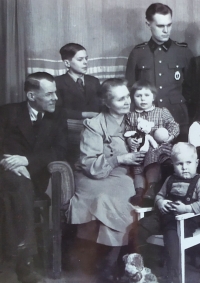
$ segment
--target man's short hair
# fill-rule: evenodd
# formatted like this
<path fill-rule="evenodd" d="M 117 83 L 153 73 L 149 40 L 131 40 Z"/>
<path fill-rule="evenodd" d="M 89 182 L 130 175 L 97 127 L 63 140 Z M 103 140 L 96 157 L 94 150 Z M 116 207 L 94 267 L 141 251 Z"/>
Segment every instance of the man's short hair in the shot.
<path fill-rule="evenodd" d="M 157 13 L 159 14 L 166 15 L 170 13 L 172 17 L 172 9 L 168 6 L 161 3 L 154 3 L 152 4 L 147 8 L 146 13 L 146 17 L 147 21 L 151 21 L 153 20 L 153 16 Z"/>
<path fill-rule="evenodd" d="M 24 84 L 24 90 L 26 93 L 30 91 L 36 91 L 40 89 L 40 81 L 43 79 L 45 79 L 51 82 L 55 81 L 54 77 L 50 74 L 46 72 L 35 72 L 37 73 L 33 73 L 27 76 L 26 80 Z"/>
<path fill-rule="evenodd" d="M 197 157 L 197 151 L 195 146 L 189 143 L 185 142 L 179 142 L 172 147 L 171 156 L 172 161 L 177 155 L 181 154 L 185 155 L 183 154 L 187 151 L 190 151 L 191 153 L 191 157 L 193 154 L 196 159 Z"/>
<path fill-rule="evenodd" d="M 69 43 L 65 45 L 60 49 L 60 52 L 62 60 L 71 60 L 75 55 L 78 51 L 82 50 L 86 50 L 82 45 L 75 43 Z"/>

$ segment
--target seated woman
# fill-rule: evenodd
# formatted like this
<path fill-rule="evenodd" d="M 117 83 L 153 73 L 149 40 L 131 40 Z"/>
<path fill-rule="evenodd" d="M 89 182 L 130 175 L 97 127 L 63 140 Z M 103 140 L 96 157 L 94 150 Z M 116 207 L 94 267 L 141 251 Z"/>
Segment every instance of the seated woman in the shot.
<path fill-rule="evenodd" d="M 130 111 L 130 95 L 125 80 L 114 78 L 104 81 L 100 90 L 101 97 L 105 106 L 105 111 L 93 118 L 84 120 L 84 130 L 81 135 L 80 154 L 79 162 L 76 164 L 75 179 L 76 190 L 75 194 L 71 200 L 69 214 L 70 219 L 72 224 L 79 224 L 78 227 L 77 237 L 95 242 L 107 246 L 113 247 L 112 251 L 115 253 L 115 261 L 121 246 L 128 245 L 128 237 L 129 231 L 134 220 L 133 208 L 129 201 L 130 197 L 135 194 L 135 190 L 133 180 L 129 174 L 129 165 L 140 165 L 144 158 L 144 152 L 130 153 L 124 138 L 125 126 L 125 115 Z M 109 260 L 114 260 L 113 254 Z"/>

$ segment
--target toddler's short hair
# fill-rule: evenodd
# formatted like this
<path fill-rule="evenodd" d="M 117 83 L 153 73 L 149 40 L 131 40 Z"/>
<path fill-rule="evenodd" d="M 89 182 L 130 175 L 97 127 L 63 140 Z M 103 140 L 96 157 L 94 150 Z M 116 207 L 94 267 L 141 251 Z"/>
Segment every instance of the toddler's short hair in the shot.
<path fill-rule="evenodd" d="M 75 43 L 69 43 L 65 45 L 60 49 L 60 52 L 62 60 L 71 60 L 75 55 L 78 51 L 82 50 L 86 50 L 82 45 Z"/>
<path fill-rule="evenodd" d="M 185 154 L 183 153 L 189 150 L 191 151 L 191 155 L 194 155 L 196 159 L 197 157 L 197 151 L 195 146 L 189 143 L 183 142 L 179 142 L 172 147 L 171 157 L 172 161 L 178 154 Z"/>
<path fill-rule="evenodd" d="M 147 80 L 139 80 L 135 82 L 132 86 L 130 90 L 131 98 L 133 98 L 136 91 L 139 90 L 143 89 L 144 88 L 148 89 L 153 93 L 154 97 L 155 98 L 156 98 L 157 92 L 157 88 L 154 86 L 156 85 L 154 85 Z"/>

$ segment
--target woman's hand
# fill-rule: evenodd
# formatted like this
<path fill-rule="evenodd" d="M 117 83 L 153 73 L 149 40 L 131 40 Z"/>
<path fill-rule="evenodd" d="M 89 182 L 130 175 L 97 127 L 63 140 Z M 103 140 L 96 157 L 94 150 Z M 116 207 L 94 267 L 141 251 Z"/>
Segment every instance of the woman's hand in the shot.
<path fill-rule="evenodd" d="M 118 161 L 118 163 L 122 164 L 131 165 L 139 165 L 143 162 L 145 155 L 146 152 L 131 152 L 133 153 L 129 153 L 121 155 L 117 157 Z"/>
<path fill-rule="evenodd" d="M 138 142 L 139 141 L 130 137 L 127 139 L 127 142 L 129 146 L 129 147 L 134 153 L 135 149 L 136 151 L 137 149 L 140 145 L 140 143 Z"/>

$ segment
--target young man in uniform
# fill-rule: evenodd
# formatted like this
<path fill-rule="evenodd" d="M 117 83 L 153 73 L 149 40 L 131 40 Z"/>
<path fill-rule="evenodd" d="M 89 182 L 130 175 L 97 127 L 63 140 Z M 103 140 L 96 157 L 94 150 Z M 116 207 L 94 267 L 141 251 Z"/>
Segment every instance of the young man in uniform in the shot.
<path fill-rule="evenodd" d="M 186 43 L 179 43 L 170 39 L 170 35 L 172 27 L 172 10 L 166 5 L 159 3 L 155 3 L 150 5 L 146 11 L 146 22 L 151 32 L 152 36 L 149 41 L 135 46 L 131 52 L 128 59 L 126 71 L 126 78 L 130 87 L 134 82 L 140 79 L 145 79 L 154 84 L 158 88 L 157 105 L 159 107 L 166 107 L 175 119 L 180 125 L 180 133 L 179 140 L 183 141 L 187 141 L 188 125 L 189 121 L 188 117 L 188 113 L 186 105 L 186 99 L 182 96 L 183 92 L 182 85 L 192 54 Z M 188 87 L 186 92 L 189 93 Z"/>

